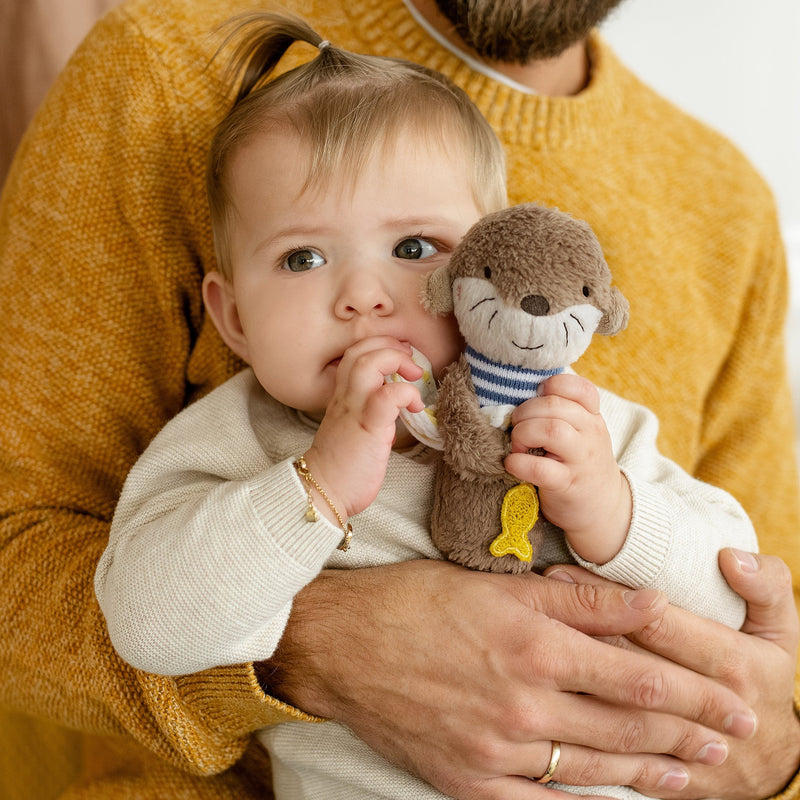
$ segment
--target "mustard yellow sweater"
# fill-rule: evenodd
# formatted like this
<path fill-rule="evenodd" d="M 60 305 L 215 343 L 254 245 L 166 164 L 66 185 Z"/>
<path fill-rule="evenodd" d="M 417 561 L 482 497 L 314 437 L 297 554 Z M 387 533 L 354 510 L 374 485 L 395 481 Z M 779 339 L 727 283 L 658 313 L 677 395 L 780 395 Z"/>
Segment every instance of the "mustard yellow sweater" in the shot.
<path fill-rule="evenodd" d="M 216 99 L 218 67 L 205 71 L 217 41 L 209 34 L 217 23 L 254 2 L 244 0 L 132 0 L 106 18 L 73 59 L 33 123 L 4 188 L 0 227 L 0 703 L 16 714 L 2 722 L 0 794 L 10 800 L 48 796 L 75 780 L 69 798 L 250 798 L 264 794 L 269 768 L 249 740 L 252 730 L 299 713 L 263 695 L 248 664 L 175 680 L 136 673 L 115 656 L 93 593 L 92 578 L 126 472 L 151 438 L 180 408 L 232 375 L 240 366 L 224 347 L 202 311 L 199 280 L 214 262 L 202 177 L 207 140 L 220 112 Z M 589 220 L 604 247 L 617 284 L 632 303 L 631 323 L 624 335 L 596 342 L 578 366 L 587 377 L 654 410 L 662 421 L 661 450 L 691 472 L 734 493 L 752 516 L 764 551 L 781 554 L 800 578 L 800 522 L 790 406 L 781 336 L 787 290 L 784 258 L 771 194 L 738 152 L 720 136 L 686 117 L 643 85 L 595 37 L 592 84 L 578 97 L 559 99 L 523 95 L 472 71 L 419 28 L 399 0 L 298 0 L 293 4 L 323 35 L 347 49 L 413 58 L 441 70 L 471 93 L 508 148 L 511 202 L 537 200 Z"/>

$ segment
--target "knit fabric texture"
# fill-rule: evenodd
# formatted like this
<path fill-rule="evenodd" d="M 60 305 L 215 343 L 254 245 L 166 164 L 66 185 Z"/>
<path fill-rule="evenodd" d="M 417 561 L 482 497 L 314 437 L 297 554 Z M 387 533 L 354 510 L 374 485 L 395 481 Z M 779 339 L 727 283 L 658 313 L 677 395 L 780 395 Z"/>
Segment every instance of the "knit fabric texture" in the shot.
<path fill-rule="evenodd" d="M 97 569 L 96 592 L 115 648 L 131 665 L 163 675 L 181 675 L 221 664 L 241 662 L 273 653 L 281 637 L 294 596 L 323 569 L 355 569 L 420 558 L 441 558 L 431 526 L 437 460 L 391 453 L 380 493 L 368 507 L 351 519 L 357 535 L 347 553 L 338 550 L 342 529 L 328 520 L 308 525 L 306 490 L 291 462 L 310 447 L 316 428 L 301 414 L 268 397 L 249 368 L 183 411 L 166 425 L 130 471 L 112 522 L 109 544 Z M 725 546 L 751 551 L 757 548 L 755 532 L 740 506 L 722 490 L 695 480 L 656 452 L 657 419 L 647 410 L 601 389 L 598 398 L 616 459 L 631 488 L 634 511 L 625 544 L 614 558 L 600 566 L 580 559 L 555 526 L 541 525 L 533 565 L 538 569 L 575 560 L 596 575 L 636 588 L 662 590 L 673 604 L 738 630 L 745 619 L 745 604 L 726 583 L 717 565 L 717 553 Z M 446 800 L 442 793 L 393 767 L 335 721 L 324 724 L 271 725 L 258 734 L 270 753 L 275 783 L 288 799 L 341 797 L 350 800 Z M 497 543 L 531 559 L 534 552 L 528 537 L 539 502 L 529 483 L 508 490 L 501 514 L 508 537 Z M 643 797 L 629 787 L 606 787 L 590 790 L 573 787 L 573 792 L 627 800 Z M 480 512 L 461 498 L 464 524 L 475 524 Z M 487 612 L 500 621 L 509 611 L 502 603 Z"/>
<path fill-rule="evenodd" d="M 250 734 L 274 721 L 307 717 L 261 691 L 250 664 L 219 668 L 181 678 L 154 677 L 126 666 L 113 651 L 93 591 L 93 577 L 126 473 L 150 440 L 179 410 L 231 376 L 242 366 L 224 346 L 202 309 L 200 281 L 215 262 L 204 190 L 204 163 L 211 131 L 225 110 L 218 96 L 224 57 L 208 65 L 221 40 L 214 27 L 260 0 L 131 0 L 105 16 L 55 85 L 21 145 L 3 192 L 0 210 L 0 574 L 0 705 L 18 714 L 0 723 L 0 772 L 0 795 L 11 800 L 40 797 L 70 783 L 69 798 L 253 798 L 268 795 L 268 767 Z M 291 5 L 333 43 L 353 50 L 412 59 L 442 71 L 473 97 L 507 147 L 511 203 L 538 201 L 587 220 L 597 234 L 617 284 L 631 303 L 631 322 L 624 334 L 595 341 L 576 367 L 589 379 L 653 410 L 661 420 L 660 450 L 697 477 L 730 491 L 752 516 L 763 551 L 780 554 L 800 577 L 800 531 L 793 426 L 782 336 L 788 281 L 773 198 L 763 181 L 730 143 L 649 90 L 620 63 L 599 37 L 593 37 L 591 85 L 573 99 L 526 95 L 477 73 L 419 29 L 401 0 L 299 0 Z M 292 47 L 285 66 L 314 56 L 313 47 Z M 34 770 L 18 757 L 20 735 L 38 762 Z M 784 796 L 800 797 L 800 780 Z"/>

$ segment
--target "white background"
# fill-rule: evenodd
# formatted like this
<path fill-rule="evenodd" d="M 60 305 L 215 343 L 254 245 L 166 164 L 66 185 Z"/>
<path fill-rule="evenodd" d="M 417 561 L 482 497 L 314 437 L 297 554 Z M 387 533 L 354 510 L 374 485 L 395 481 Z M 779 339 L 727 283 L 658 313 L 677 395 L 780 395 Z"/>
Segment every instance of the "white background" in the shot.
<path fill-rule="evenodd" d="M 624 0 L 603 25 L 603 33 L 626 64 L 662 94 L 727 135 L 742 149 L 770 183 L 777 199 L 792 281 L 790 319 L 787 327 L 790 365 L 794 385 L 796 415 L 800 432 L 800 0 Z"/>
<path fill-rule="evenodd" d="M 785 239 L 792 262 L 793 304 L 800 309 L 800 1 L 788 0 L 625 0 L 606 21 L 602 30 L 622 59 L 640 76 L 667 97 L 726 134 L 748 155 L 772 186 L 778 200 Z"/>

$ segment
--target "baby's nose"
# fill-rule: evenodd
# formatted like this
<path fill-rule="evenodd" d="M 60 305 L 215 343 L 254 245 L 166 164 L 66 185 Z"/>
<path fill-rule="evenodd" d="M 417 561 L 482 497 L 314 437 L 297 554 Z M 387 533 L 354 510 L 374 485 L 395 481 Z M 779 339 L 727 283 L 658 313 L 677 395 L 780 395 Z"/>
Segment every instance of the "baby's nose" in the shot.
<path fill-rule="evenodd" d="M 522 299 L 520 304 L 522 309 L 529 314 L 536 316 L 543 316 L 549 314 L 549 303 L 545 297 L 541 295 L 527 295 Z"/>
<path fill-rule="evenodd" d="M 338 315 L 347 319 L 357 316 L 369 316 L 373 315 L 384 316 L 393 313 L 394 305 L 392 290 L 380 277 L 370 271 L 353 269 L 348 274 L 342 281 L 335 303 L 335 310 Z"/>

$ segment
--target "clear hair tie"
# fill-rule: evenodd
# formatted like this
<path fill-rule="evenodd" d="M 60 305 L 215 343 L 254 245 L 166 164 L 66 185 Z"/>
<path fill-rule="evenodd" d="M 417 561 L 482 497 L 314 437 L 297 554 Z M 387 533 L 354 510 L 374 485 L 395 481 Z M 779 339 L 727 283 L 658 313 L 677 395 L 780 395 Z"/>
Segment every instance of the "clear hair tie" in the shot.
<path fill-rule="evenodd" d="M 332 43 L 328 40 L 322 40 L 317 46 L 320 52 L 321 52 L 330 47 Z"/>

